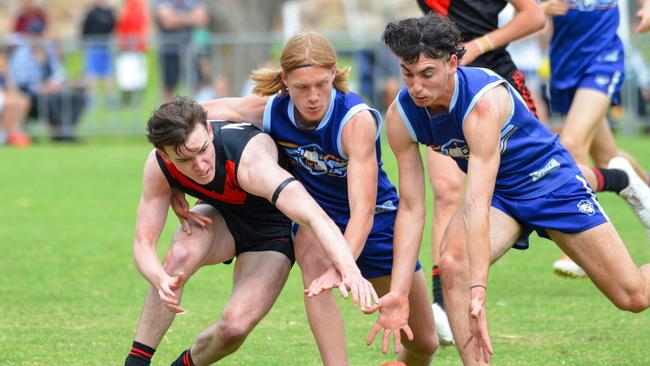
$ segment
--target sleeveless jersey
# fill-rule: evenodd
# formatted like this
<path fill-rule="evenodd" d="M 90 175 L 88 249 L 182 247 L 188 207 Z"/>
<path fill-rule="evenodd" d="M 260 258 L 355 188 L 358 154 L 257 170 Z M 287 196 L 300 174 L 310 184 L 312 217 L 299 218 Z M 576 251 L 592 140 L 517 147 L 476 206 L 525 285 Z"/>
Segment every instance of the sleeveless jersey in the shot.
<path fill-rule="evenodd" d="M 418 4 L 423 12 L 426 13 L 433 11 L 449 18 L 458 28 L 461 34 L 462 41 L 466 42 L 489 33 L 499 28 L 498 23 L 498 14 L 504 9 L 508 2 L 504 0 L 418 0 Z M 506 49 L 507 45 L 505 45 L 485 53 L 476 58 L 469 66 L 476 67 L 481 67 L 491 69 L 508 80 L 511 79 L 517 68 Z"/>
<path fill-rule="evenodd" d="M 571 7 L 565 16 L 553 16 L 553 33 L 550 50 L 551 72 L 551 84 L 553 88 L 564 89 L 574 87 L 587 69 L 598 71 L 592 67 L 601 61 L 608 62 L 623 62 L 623 46 L 622 42 L 616 33 L 619 25 L 619 12 L 616 0 L 595 0 L 589 1 L 584 0 L 580 1 L 565 1 Z"/>
<path fill-rule="evenodd" d="M 467 144 L 463 131 L 463 122 L 478 100 L 489 90 L 500 85 L 505 85 L 508 89 L 513 109 L 510 116 L 501 127 L 500 144 L 501 159 L 495 186 L 495 192 L 505 197 L 523 199 L 541 196 L 553 190 L 575 176 L 578 169 L 568 152 L 559 144 L 558 139 L 532 115 L 518 93 L 502 78 L 491 70 L 468 67 L 459 67 L 454 77 L 455 83 L 453 95 L 448 112 L 443 112 L 431 117 L 426 108 L 419 107 L 414 103 L 405 87 L 400 91 L 396 100 L 398 111 L 413 140 L 430 146 L 435 151 L 453 158 L 462 171 L 466 172 L 471 148 Z"/>
<path fill-rule="evenodd" d="M 334 218 L 350 218 L 347 181 L 348 158 L 342 150 L 341 133 L 347 122 L 359 111 L 367 110 L 371 112 L 377 122 L 376 150 L 378 166 L 378 186 L 375 213 L 396 210 L 398 202 L 397 192 L 382 168 L 379 132 L 381 117 L 377 111 L 367 106 L 359 96 L 352 92 L 345 94 L 332 88 L 329 109 L 315 130 L 301 130 L 296 123 L 295 106 L 288 95 L 275 95 L 269 99 L 265 108 L 263 120 L 263 129 L 269 133 L 288 156 L 289 160 L 294 167 L 294 175 L 305 187 L 327 213 Z"/>
<path fill-rule="evenodd" d="M 274 206 L 267 199 L 247 193 L 239 185 L 237 181 L 237 172 L 242 152 L 251 138 L 263 132 L 259 129 L 247 123 L 239 123 L 220 122 L 210 121 L 214 136 L 213 143 L 215 150 L 215 179 L 207 185 L 198 184 L 183 174 L 171 163 L 164 161 L 158 152 L 156 157 L 160 167 L 171 187 L 176 188 L 213 206 L 220 211 L 229 228 L 237 227 L 240 233 L 244 227 L 242 240 L 252 243 L 279 237 L 290 237 L 290 221 Z"/>

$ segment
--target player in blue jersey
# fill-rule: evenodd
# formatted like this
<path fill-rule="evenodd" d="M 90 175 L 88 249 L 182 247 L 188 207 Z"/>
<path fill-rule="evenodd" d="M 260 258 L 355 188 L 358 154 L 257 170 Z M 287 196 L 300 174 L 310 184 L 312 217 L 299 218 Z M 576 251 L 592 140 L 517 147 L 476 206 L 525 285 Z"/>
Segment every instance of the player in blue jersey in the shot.
<path fill-rule="evenodd" d="M 233 288 L 220 320 L 203 331 L 189 350 L 184 351 L 172 366 L 208 365 L 236 351 L 255 326 L 270 309 L 285 283 L 294 258 L 290 219 L 310 229 L 319 240 L 321 250 L 343 276 L 340 288 L 345 296 L 349 288 L 356 304 L 366 307 L 376 295 L 369 282 L 363 278 L 339 229 L 297 181 L 279 164 L 277 147 L 269 136 L 250 124 L 242 123 L 207 122 L 205 110 L 197 103 L 186 98 L 178 98 L 157 108 L 152 114 L 147 124 L 147 138 L 155 147 L 149 154 L 144 167 L 143 190 L 138 210 L 134 243 L 134 258 L 137 268 L 151 284 L 139 322 L 135 340 L 125 362 L 126 366 L 149 365 L 154 352 L 177 313 L 184 312 L 179 302 L 184 284 L 201 266 L 229 262 L 236 257 L 233 272 Z M 163 264 L 159 260 L 156 247 L 165 222 L 172 195 L 172 187 L 200 199 L 191 212 L 202 217 L 203 228 L 195 227 L 191 233 L 178 229 Z"/>
<path fill-rule="evenodd" d="M 529 234 L 533 231 L 552 240 L 582 267 L 596 285 L 618 308 L 639 313 L 650 306 L 650 264 L 637 268 L 573 158 L 559 143 L 558 138 L 545 128 L 526 107 L 519 94 L 500 77 L 487 69 L 458 67 L 459 59 L 464 52 L 459 32 L 451 22 L 435 15 L 389 23 L 383 35 L 383 40 L 399 58 L 405 86 L 387 112 L 387 129 L 390 145 L 397 158 L 401 201 L 395 231 L 395 262 L 416 263 L 424 221 L 424 173 L 418 145 L 425 144 L 454 159 L 460 168 L 467 173 L 467 187 L 464 203 L 452 219 L 443 237 L 441 264 L 448 315 L 463 363 L 489 362 L 492 348 L 489 338 L 485 306 L 489 265 L 512 247 L 527 248 Z M 399 327 L 397 309 L 388 308 L 380 301 L 379 306 L 394 319 L 393 326 Z M 595 177 L 590 173 L 589 181 L 595 184 Z M 393 281 L 404 280 L 394 275 Z"/>
<path fill-rule="evenodd" d="M 280 61 L 281 70 L 261 69 L 253 72 L 252 78 L 255 82 L 254 95 L 241 98 L 227 98 L 204 103 L 210 117 L 238 121 L 253 121 L 270 134 L 289 156 L 297 178 L 343 231 L 363 275 L 370 280 L 379 294 L 384 295 L 381 301 L 403 310 L 403 327 L 394 329 L 395 351 L 401 350 L 398 358 L 410 365 L 428 365 L 437 347 L 433 316 L 423 275 L 418 262 L 404 263 L 393 260 L 393 231 L 398 202 L 397 194 L 382 168 L 379 134 L 381 119 L 377 111 L 368 107 L 356 94 L 348 90 L 347 81 L 348 70 L 336 69 L 336 52 L 327 39 L 316 33 L 301 33 L 292 37 L 283 48 Z M 311 230 L 300 225 L 295 236 L 296 259 L 301 268 L 306 291 L 305 304 L 310 325 L 320 351 L 323 363 L 327 365 L 348 365 L 343 320 L 331 291 L 322 291 L 337 284 L 339 275 L 321 251 L 315 249 L 317 242 Z M 387 352 L 390 333 L 384 338 L 383 351 Z M 391 275 L 397 275 L 405 281 L 391 283 Z M 383 324 L 385 313 L 380 313 L 378 323 Z M 400 331 L 407 336 L 402 339 Z"/>
<path fill-rule="evenodd" d="M 639 184 L 648 184 L 647 174 L 629 154 L 619 151 L 606 118 L 609 107 L 620 103 L 620 92 L 624 78 L 624 46 L 617 33 L 619 22 L 618 0 L 576 1 L 549 0 L 542 4 L 546 14 L 552 16 L 553 32 L 550 47 L 551 76 L 550 83 L 551 105 L 553 111 L 566 117 L 559 139 L 578 163 L 588 165 L 590 155 L 596 165 L 595 172 L 600 181 L 594 187 L 597 192 L 605 185 L 614 185 L 613 189 L 626 199 L 644 226 L 650 229 L 650 210 L 639 205 L 632 189 L 625 189 L 625 175 L 639 176 L 642 180 L 634 179 Z M 554 263 L 555 273 L 572 276 L 585 276 L 584 271 L 566 256 Z M 635 30 L 640 33 L 650 29 L 650 0 L 641 0 L 643 6 L 637 14 L 640 20 Z M 620 173 L 611 177 L 603 176 L 600 168 L 607 167 L 625 170 L 626 174 Z M 616 156 L 622 154 L 627 158 L 611 160 Z"/>

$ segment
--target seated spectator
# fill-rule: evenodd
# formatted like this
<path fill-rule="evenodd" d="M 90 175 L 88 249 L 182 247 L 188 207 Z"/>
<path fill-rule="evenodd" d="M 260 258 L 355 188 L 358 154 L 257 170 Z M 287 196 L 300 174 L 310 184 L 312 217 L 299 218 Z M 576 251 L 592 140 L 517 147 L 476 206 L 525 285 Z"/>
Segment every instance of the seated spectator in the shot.
<path fill-rule="evenodd" d="M 48 120 L 51 130 L 51 138 L 56 141 L 75 141 L 74 130 L 85 104 L 85 97 L 82 89 L 72 87 L 66 83 L 65 74 L 53 44 L 42 37 L 45 25 L 39 21 L 34 21 L 27 26 L 27 32 L 14 37 L 15 47 L 10 57 L 9 69 L 14 81 L 19 88 L 31 98 L 30 117 L 44 118 Z"/>
<path fill-rule="evenodd" d="M 47 18 L 46 13 L 31 0 L 21 0 L 18 12 L 16 16 L 14 27 L 14 33 L 27 33 L 28 28 L 31 23 L 35 22 L 40 22 L 46 29 L 47 22 Z"/>
<path fill-rule="evenodd" d="M 18 147 L 26 147 L 31 145 L 31 139 L 23 130 L 23 126 L 30 104 L 29 98 L 24 94 L 14 87 L 8 78 L 7 51 L 4 49 L 0 49 L 0 120 L 6 143 Z"/>

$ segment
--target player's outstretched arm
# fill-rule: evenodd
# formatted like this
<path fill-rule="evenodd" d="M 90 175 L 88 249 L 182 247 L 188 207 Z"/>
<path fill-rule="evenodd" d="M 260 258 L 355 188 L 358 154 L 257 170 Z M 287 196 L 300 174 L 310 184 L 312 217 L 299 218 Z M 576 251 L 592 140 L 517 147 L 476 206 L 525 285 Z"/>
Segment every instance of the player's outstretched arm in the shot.
<path fill-rule="evenodd" d="M 182 275 L 170 277 L 164 269 L 158 257 L 156 247 L 166 219 L 171 195 L 170 187 L 157 163 L 154 150 L 149 155 L 145 164 L 143 176 L 143 189 L 137 213 L 134 243 L 134 262 L 141 273 L 158 291 L 161 301 L 163 301 L 170 311 L 179 313 L 183 311 L 174 292 L 177 288 L 181 286 L 184 280 Z"/>
<path fill-rule="evenodd" d="M 465 238 L 468 253 L 470 270 L 470 292 L 471 296 L 470 317 L 471 334 L 465 347 L 474 339 L 476 360 L 482 356 L 487 363 L 493 352 L 488 331 L 486 312 L 486 296 L 490 254 L 489 215 L 490 206 L 500 162 L 500 133 L 501 127 L 510 114 L 512 103 L 505 87 L 497 86 L 485 93 L 470 112 L 463 124 L 463 131 L 470 149 L 468 165 L 466 197 L 464 206 Z"/>
<path fill-rule="evenodd" d="M 253 124 L 262 129 L 264 111 L 268 97 L 263 97 L 256 95 L 249 95 L 244 97 L 223 98 L 206 101 L 200 103 L 207 113 L 208 120 L 226 120 L 236 122 L 245 122 Z"/>
<path fill-rule="evenodd" d="M 506 25 L 480 37 L 478 37 L 465 43 L 465 47 L 467 51 L 465 55 L 461 60 L 461 65 L 467 65 L 473 61 L 482 54 L 496 48 L 504 46 L 514 41 L 525 37 L 543 29 L 545 23 L 544 12 L 537 4 L 536 0 L 508 0 L 516 10 L 515 17 Z"/>
<path fill-rule="evenodd" d="M 276 146 L 272 139 L 267 134 L 259 134 L 250 140 L 243 151 L 237 173 L 238 182 L 243 189 L 252 194 L 266 198 L 288 217 L 294 221 L 311 229 L 314 233 L 324 251 L 341 275 L 342 279 L 339 288 L 346 299 L 349 291 L 352 295 L 354 304 L 365 308 L 370 306 L 377 298 L 376 292 L 370 283 L 362 277 L 359 269 L 356 265 L 346 241 L 340 230 L 299 182 L 290 180 L 293 176 L 277 164 L 278 154 Z"/>
<path fill-rule="evenodd" d="M 412 339 L 413 335 L 408 325 L 409 309 L 408 296 L 419 252 L 426 211 L 424 189 L 424 170 L 418 144 L 410 135 L 393 101 L 386 114 L 386 121 L 388 137 L 391 148 L 397 159 L 398 168 L 400 201 L 395 226 L 393 256 L 393 264 L 390 289 L 389 293 L 380 298 L 379 303 L 372 307 L 369 312 L 379 311 L 379 316 L 367 339 L 367 343 L 371 344 L 378 333 L 384 329 L 382 348 L 383 353 L 388 352 L 389 335 L 393 334 L 396 353 L 400 351 L 400 331 L 404 331 L 408 338 Z"/>

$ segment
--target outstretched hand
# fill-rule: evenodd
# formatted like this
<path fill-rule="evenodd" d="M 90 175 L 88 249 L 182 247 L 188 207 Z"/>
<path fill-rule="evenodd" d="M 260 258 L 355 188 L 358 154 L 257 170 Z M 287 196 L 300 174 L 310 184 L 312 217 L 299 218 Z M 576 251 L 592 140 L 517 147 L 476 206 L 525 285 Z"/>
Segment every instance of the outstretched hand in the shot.
<path fill-rule="evenodd" d="M 390 292 L 379 299 L 377 303 L 364 311 L 364 313 L 369 314 L 379 311 L 379 315 L 377 320 L 370 332 L 367 339 L 367 345 L 371 345 L 379 332 L 384 329 L 382 341 L 382 351 L 384 354 L 388 353 L 391 334 L 393 335 L 394 341 L 394 350 L 397 354 L 401 349 L 401 335 L 400 331 L 404 331 L 409 340 L 413 340 L 413 334 L 408 324 L 409 312 L 409 305 L 407 297 L 400 297 Z"/>
<path fill-rule="evenodd" d="M 178 298 L 175 293 L 176 290 L 183 286 L 185 279 L 183 272 L 181 272 L 176 276 L 166 276 L 163 278 L 158 286 L 158 294 L 160 299 L 170 312 L 178 314 L 179 313 L 183 313 L 184 309 L 180 306 L 180 302 Z"/>
<path fill-rule="evenodd" d="M 170 203 L 170 206 L 178 218 L 183 230 L 186 234 L 191 235 L 191 221 L 203 228 L 212 223 L 212 219 L 208 217 L 190 211 L 189 204 L 185 197 L 185 194 L 181 191 L 173 187 Z"/>
<path fill-rule="evenodd" d="M 475 361 L 480 361 L 481 355 L 486 363 L 489 363 L 493 351 L 490 340 L 487 323 L 486 310 L 485 306 L 486 294 L 485 289 L 481 287 L 471 289 L 470 319 L 470 336 L 462 348 L 466 348 L 474 339 L 475 357 Z"/>
<path fill-rule="evenodd" d="M 379 301 L 377 293 L 371 283 L 364 278 L 358 270 L 342 275 L 331 265 L 323 274 L 314 280 L 304 292 L 309 298 L 317 295 L 324 291 L 334 288 L 338 288 L 342 296 L 347 299 L 352 293 L 353 304 L 364 309 Z"/>

